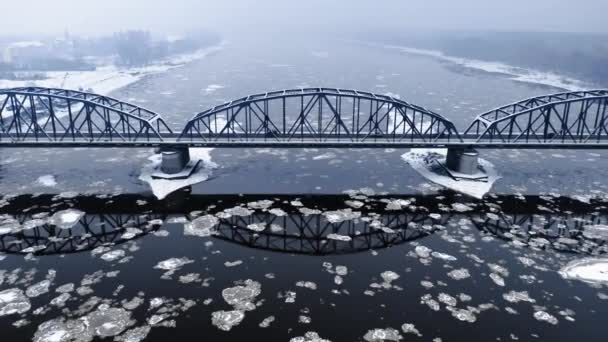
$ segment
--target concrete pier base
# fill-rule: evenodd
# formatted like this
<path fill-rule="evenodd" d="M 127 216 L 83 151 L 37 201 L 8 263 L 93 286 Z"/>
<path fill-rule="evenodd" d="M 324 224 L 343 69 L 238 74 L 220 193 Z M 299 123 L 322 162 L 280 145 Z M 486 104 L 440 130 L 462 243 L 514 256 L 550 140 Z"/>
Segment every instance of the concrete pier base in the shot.
<path fill-rule="evenodd" d="M 478 160 L 479 154 L 476 150 L 472 149 L 457 149 L 453 148 L 448 150 L 446 158 L 446 167 L 450 170 L 463 174 L 471 175 L 479 173 L 479 167 Z"/>
<path fill-rule="evenodd" d="M 190 160 L 189 148 L 172 148 L 170 149 L 166 149 L 161 151 L 161 155 L 162 159 L 161 164 L 161 171 L 167 174 L 175 174 L 183 171 L 186 166 Z"/>
<path fill-rule="evenodd" d="M 165 179 L 169 180 L 174 179 L 184 179 L 189 177 L 196 169 L 201 160 L 191 161 L 188 148 L 166 148 L 159 151 L 161 155 L 161 162 L 160 169 L 156 172 L 152 174 L 152 177 L 156 179 Z"/>

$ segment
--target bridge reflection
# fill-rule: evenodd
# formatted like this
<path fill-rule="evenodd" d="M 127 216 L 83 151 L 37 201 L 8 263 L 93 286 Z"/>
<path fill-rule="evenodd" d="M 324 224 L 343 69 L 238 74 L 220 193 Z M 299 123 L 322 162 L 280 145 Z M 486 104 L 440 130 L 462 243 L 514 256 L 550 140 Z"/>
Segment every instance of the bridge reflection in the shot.
<path fill-rule="evenodd" d="M 162 227 L 153 220 L 159 219 L 158 215 L 148 215 L 132 214 L 128 215 L 116 214 L 86 214 L 75 225 L 68 229 L 59 228 L 45 220 L 42 224 L 30 229 L 21 229 L 15 233 L 11 233 L 0 236 L 0 251 L 6 253 L 20 253 L 24 254 L 31 253 L 38 255 L 66 254 L 92 250 L 98 247 L 118 245 L 135 238 L 141 237 Z M 15 214 L 14 218 L 22 227 L 36 219 L 30 214 Z"/>
<path fill-rule="evenodd" d="M 221 220 L 215 236 L 219 239 L 258 249 L 297 254 L 323 255 L 352 253 L 376 249 L 386 248 L 422 238 L 434 232 L 433 221 L 427 214 L 388 213 L 380 213 L 373 221 L 351 220 L 335 223 L 328 222 L 324 215 L 318 214 L 312 215 L 294 214 L 278 217 L 268 213 L 263 214 L 244 217 L 233 217 Z M 264 231 L 258 232 L 247 227 L 260 223 L 268 227 Z M 273 232 L 273 228 L 281 230 Z"/>
<path fill-rule="evenodd" d="M 534 196 L 527 197 L 499 196 L 493 199 L 451 206 L 459 197 L 431 196 L 415 196 L 387 198 L 356 196 L 361 207 L 347 212 L 345 202 L 354 198 L 343 195 L 333 195 L 305 197 L 285 196 L 248 196 L 186 195 L 181 203 L 174 198 L 170 203 L 136 195 L 123 195 L 110 198 L 86 197 L 63 199 L 52 196 L 22 196 L 7 200 L 0 209 L 0 252 L 11 254 L 53 255 L 89 251 L 101 246 L 112 246 L 143 237 L 161 228 L 181 232 L 186 217 L 209 214 L 220 218 L 213 228 L 213 238 L 257 249 L 294 254 L 323 255 L 352 253 L 390 247 L 426 237 L 440 229 L 454 230 L 459 225 L 473 226 L 481 231 L 505 240 L 517 240 L 520 244 L 539 248 L 587 254 L 602 254 L 608 251 L 607 236 L 585 234 L 591 228 L 608 224 L 608 213 L 603 203 L 586 204 L 564 198 L 546 199 Z M 55 226 L 49 218 L 53 212 L 71 207 L 87 212 L 72 228 L 64 229 Z M 250 211 L 243 215 L 226 215 L 226 209 L 238 207 L 247 208 L 248 202 Z M 272 211 L 251 203 L 262 199 L 271 200 Z M 397 199 L 409 204 L 397 210 L 391 204 Z M 355 217 L 339 217 L 340 213 L 347 215 L 356 213 Z M 302 202 L 304 206 L 293 205 L 293 201 Z"/>

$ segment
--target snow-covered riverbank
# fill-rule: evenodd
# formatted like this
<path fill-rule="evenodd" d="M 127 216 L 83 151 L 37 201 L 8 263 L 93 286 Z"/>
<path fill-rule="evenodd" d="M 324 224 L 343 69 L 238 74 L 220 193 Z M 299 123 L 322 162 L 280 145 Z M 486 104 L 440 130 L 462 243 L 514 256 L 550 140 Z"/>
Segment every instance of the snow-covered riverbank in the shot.
<path fill-rule="evenodd" d="M 93 90 L 92 92 L 103 95 L 106 95 L 116 90 L 136 82 L 149 75 L 160 73 L 179 67 L 199 59 L 204 58 L 210 54 L 222 49 L 225 43 L 198 50 L 192 53 L 173 56 L 169 58 L 155 62 L 147 66 L 129 68 L 110 65 L 101 66 L 93 71 L 63 71 L 45 72 L 35 73 L 44 75 L 47 78 L 39 80 L 10 80 L 0 79 L 0 89 L 29 86 L 35 86 L 56 88 Z"/>
<path fill-rule="evenodd" d="M 495 61 L 489 61 L 451 56 L 447 55 L 440 51 L 436 50 L 421 49 L 404 46 L 377 44 L 364 42 L 364 44 L 397 50 L 404 53 L 434 58 L 466 68 L 490 73 L 503 74 L 515 81 L 549 86 L 571 91 L 578 91 L 592 88 L 593 86 L 584 81 L 555 73 L 526 68 L 519 67 Z"/>

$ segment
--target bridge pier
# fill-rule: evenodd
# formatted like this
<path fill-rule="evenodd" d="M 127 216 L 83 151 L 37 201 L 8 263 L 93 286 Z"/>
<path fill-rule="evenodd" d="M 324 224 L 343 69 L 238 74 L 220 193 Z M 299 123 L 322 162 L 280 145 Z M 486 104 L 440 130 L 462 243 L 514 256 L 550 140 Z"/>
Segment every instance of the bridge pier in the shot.
<path fill-rule="evenodd" d="M 182 172 L 186 167 L 190 160 L 189 148 L 185 147 L 173 147 L 169 148 L 165 148 L 160 150 L 161 156 L 161 171 L 167 174 L 176 174 Z"/>
<path fill-rule="evenodd" d="M 461 174 L 471 175 L 479 173 L 478 165 L 478 161 L 479 153 L 475 149 L 471 148 L 448 148 L 446 160 L 446 167 L 450 170 L 457 172 Z"/>
<path fill-rule="evenodd" d="M 161 159 L 160 168 L 152 174 L 152 178 L 159 179 L 175 180 L 176 179 L 185 179 L 191 176 L 192 174 L 197 168 L 201 161 L 200 159 L 193 161 L 191 161 L 188 147 L 164 147 L 155 150 L 155 153 L 161 153 Z"/>

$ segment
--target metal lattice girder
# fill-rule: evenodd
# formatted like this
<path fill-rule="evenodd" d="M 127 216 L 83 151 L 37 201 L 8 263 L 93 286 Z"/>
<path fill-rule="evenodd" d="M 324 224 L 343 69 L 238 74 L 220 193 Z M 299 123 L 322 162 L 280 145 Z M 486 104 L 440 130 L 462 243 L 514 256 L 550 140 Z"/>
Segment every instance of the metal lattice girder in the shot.
<path fill-rule="evenodd" d="M 437 113 L 389 96 L 353 90 L 326 88 L 306 88 L 271 92 L 252 95 L 217 106 L 194 116 L 186 125 L 178 139 L 179 142 L 196 141 L 214 142 L 219 141 L 248 142 L 271 141 L 279 143 L 297 142 L 301 143 L 340 142 L 346 143 L 377 142 L 437 142 L 462 141 L 453 123 Z"/>
<path fill-rule="evenodd" d="M 584 144 L 605 142 L 608 135 L 605 118 L 608 101 L 608 90 L 594 90 L 590 91 L 571 92 L 548 95 L 528 99 L 496 109 L 478 116 L 463 134 L 464 138 L 472 138 L 478 143 L 496 142 L 501 143 L 532 143 L 553 144 L 557 145 L 565 143 L 574 144 Z"/>
<path fill-rule="evenodd" d="M 36 87 L 26 87 L 0 90 L 0 140 L 15 142 L 86 142 L 116 141 L 127 142 L 150 141 L 163 141 L 163 133 L 173 133 L 158 114 L 137 106 L 108 97 L 79 91 Z"/>
<path fill-rule="evenodd" d="M 390 96 L 352 90 L 329 88 L 311 88 L 276 91 L 251 95 L 210 109 L 194 116 L 180 133 L 174 133 L 157 113 L 109 97 L 78 91 L 33 87 L 0 90 L 0 145 L 4 147 L 144 147 L 224 147 L 233 148 L 256 147 L 349 147 L 398 148 L 430 147 L 453 148 L 564 148 L 572 149 L 608 148 L 608 129 L 606 119 L 608 103 L 608 90 L 599 90 L 559 93 L 522 100 L 479 115 L 464 133 L 459 133 L 452 122 L 437 113 Z"/>

